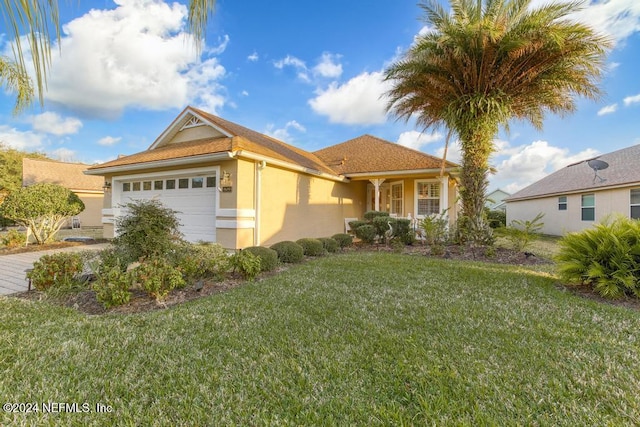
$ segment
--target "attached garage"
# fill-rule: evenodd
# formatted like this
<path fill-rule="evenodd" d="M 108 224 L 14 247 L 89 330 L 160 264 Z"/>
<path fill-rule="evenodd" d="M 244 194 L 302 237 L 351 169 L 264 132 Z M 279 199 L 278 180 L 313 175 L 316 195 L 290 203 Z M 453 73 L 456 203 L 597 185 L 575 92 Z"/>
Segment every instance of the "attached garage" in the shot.
<path fill-rule="evenodd" d="M 123 205 L 136 200 L 143 200 L 156 199 L 161 201 L 165 207 L 175 210 L 181 224 L 181 230 L 185 239 L 192 242 L 201 241 L 216 242 L 216 215 L 218 203 L 217 176 L 216 169 L 208 170 L 188 170 L 176 172 L 117 177 L 112 182 L 114 205 Z M 118 214 L 123 215 L 124 213 L 121 208 Z"/>

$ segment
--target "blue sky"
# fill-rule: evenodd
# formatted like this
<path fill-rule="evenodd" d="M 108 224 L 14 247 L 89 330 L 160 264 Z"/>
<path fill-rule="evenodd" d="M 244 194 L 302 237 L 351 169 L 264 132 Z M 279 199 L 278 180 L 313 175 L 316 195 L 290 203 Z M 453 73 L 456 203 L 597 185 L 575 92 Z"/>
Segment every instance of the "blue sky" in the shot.
<path fill-rule="evenodd" d="M 326 0 L 322 2 L 290 1 L 218 0 L 217 9 L 207 27 L 206 42 L 199 55 L 186 31 L 186 7 L 182 3 L 156 0 L 103 0 L 99 1 L 60 2 L 63 33 L 60 50 L 55 49 L 44 106 L 37 105 L 17 116 L 11 116 L 14 95 L 0 92 L 0 143 L 27 151 L 43 151 L 60 160 L 94 163 L 145 150 L 187 105 L 192 105 L 310 151 L 314 151 L 367 133 L 439 156 L 443 153 L 445 134 L 415 127 L 385 114 L 383 70 L 411 45 L 417 34 L 427 29 L 416 1 L 350 0 Z M 601 84 L 606 94 L 600 101 L 578 100 L 578 112 L 566 117 L 548 116 L 541 132 L 524 123 L 512 122 L 509 134 L 501 133 L 495 141 L 496 149 L 491 162 L 497 172 L 491 178 L 490 189 L 500 188 L 513 192 L 570 163 L 640 143 L 640 0 L 591 0 L 577 17 L 612 37 L 616 45 L 608 57 L 606 74 Z M 0 28 L 0 51 L 8 52 L 10 41 Z M 455 143 L 447 156 L 452 161 L 460 160 Z"/>

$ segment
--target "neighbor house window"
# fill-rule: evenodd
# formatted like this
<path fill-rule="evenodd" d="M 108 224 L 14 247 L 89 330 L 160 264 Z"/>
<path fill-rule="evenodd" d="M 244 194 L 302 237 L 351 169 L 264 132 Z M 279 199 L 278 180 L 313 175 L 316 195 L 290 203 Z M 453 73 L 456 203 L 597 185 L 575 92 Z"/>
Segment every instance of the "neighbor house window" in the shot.
<path fill-rule="evenodd" d="M 163 181 L 161 180 L 157 180 L 155 181 L 154 182 L 154 190 L 162 190 L 163 188 Z"/>
<path fill-rule="evenodd" d="M 631 189 L 630 192 L 630 217 L 636 219 L 640 219 L 640 189 Z"/>
<path fill-rule="evenodd" d="M 146 191 L 150 191 L 152 187 L 152 185 L 151 181 L 144 181 L 143 184 L 143 190 Z"/>
<path fill-rule="evenodd" d="M 176 184 L 175 179 L 168 179 L 170 180 L 166 180 L 166 189 L 174 189 L 176 188 Z"/>
<path fill-rule="evenodd" d="M 123 192 L 127 192 L 131 191 L 131 184 L 129 183 L 123 183 L 122 186 L 122 190 Z"/>
<path fill-rule="evenodd" d="M 397 214 L 402 217 L 403 213 L 404 200 L 403 202 L 404 187 L 402 182 L 398 182 L 396 183 L 391 183 L 391 213 Z"/>
<path fill-rule="evenodd" d="M 204 180 L 203 178 L 199 177 L 197 178 L 192 178 L 192 187 L 190 188 L 203 188 Z"/>
<path fill-rule="evenodd" d="M 135 191 L 140 191 L 141 185 L 141 183 L 139 182 L 133 182 L 132 185 L 132 190 Z"/>
<path fill-rule="evenodd" d="M 558 210 L 565 211 L 563 210 L 567 210 L 567 197 L 565 196 L 560 196 L 558 199 Z"/>
<path fill-rule="evenodd" d="M 187 189 L 188 187 L 189 179 L 187 178 L 183 178 L 178 180 L 178 187 L 181 189 Z"/>
<path fill-rule="evenodd" d="M 582 195 L 581 210 L 582 211 L 581 216 L 582 221 L 595 221 L 595 194 L 586 194 Z"/>
<path fill-rule="evenodd" d="M 440 182 L 430 182 L 418 181 L 416 184 L 416 215 L 421 216 L 427 216 L 440 213 Z"/>
<path fill-rule="evenodd" d="M 206 178 L 206 187 L 208 188 L 212 188 L 216 187 L 216 180 L 215 176 L 210 176 Z"/>

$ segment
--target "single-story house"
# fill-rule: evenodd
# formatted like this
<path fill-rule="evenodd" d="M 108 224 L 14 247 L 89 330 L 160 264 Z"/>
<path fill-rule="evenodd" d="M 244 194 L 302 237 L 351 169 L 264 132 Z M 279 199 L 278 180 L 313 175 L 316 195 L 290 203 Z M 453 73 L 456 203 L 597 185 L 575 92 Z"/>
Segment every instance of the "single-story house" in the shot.
<path fill-rule="evenodd" d="M 640 144 L 572 164 L 555 172 L 519 191 L 506 199 L 507 207 L 507 224 L 514 220 L 531 220 L 539 213 L 543 213 L 544 228 L 540 232 L 551 235 L 560 235 L 585 229 L 613 214 L 620 214 L 626 217 L 640 219 Z"/>
<path fill-rule="evenodd" d="M 85 174 L 103 176 L 109 187 L 103 211 L 105 237 L 114 237 L 114 220 L 123 213 L 123 205 L 133 200 L 157 198 L 166 206 L 179 212 L 182 233 L 187 240 L 217 242 L 227 248 L 234 249 L 255 245 L 269 245 L 284 240 L 294 240 L 304 237 L 324 237 L 345 231 L 345 218 L 361 218 L 367 210 L 382 210 L 401 217 L 418 217 L 447 211 L 452 221 L 456 218 L 457 183 L 455 174 L 460 166 L 447 161 L 441 177 L 441 159 L 369 135 L 365 135 L 315 152 L 309 152 L 195 108 L 187 107 L 151 145 L 147 150 L 90 167 Z"/>
<path fill-rule="evenodd" d="M 489 193 L 486 197 L 485 207 L 492 211 L 499 211 L 506 212 L 506 204 L 505 199 L 511 195 L 507 192 L 498 188 Z"/>
<path fill-rule="evenodd" d="M 104 202 L 104 180 L 98 176 L 85 175 L 84 172 L 90 165 L 79 163 L 71 163 L 42 159 L 33 159 L 24 157 L 23 162 L 22 182 L 24 187 L 39 183 L 54 183 L 66 187 L 77 195 L 85 205 L 85 210 L 76 217 L 70 220 L 68 226 L 80 228 L 102 228 L 102 210 Z"/>

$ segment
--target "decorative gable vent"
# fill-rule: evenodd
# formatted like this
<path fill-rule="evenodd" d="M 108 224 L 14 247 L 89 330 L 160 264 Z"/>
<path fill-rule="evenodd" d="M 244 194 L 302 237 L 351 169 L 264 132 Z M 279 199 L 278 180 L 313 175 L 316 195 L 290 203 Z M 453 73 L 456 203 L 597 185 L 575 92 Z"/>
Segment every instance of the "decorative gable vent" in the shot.
<path fill-rule="evenodd" d="M 182 127 L 180 130 L 201 126 L 205 125 L 205 123 L 201 121 L 198 117 L 194 116 L 192 116 Z"/>

